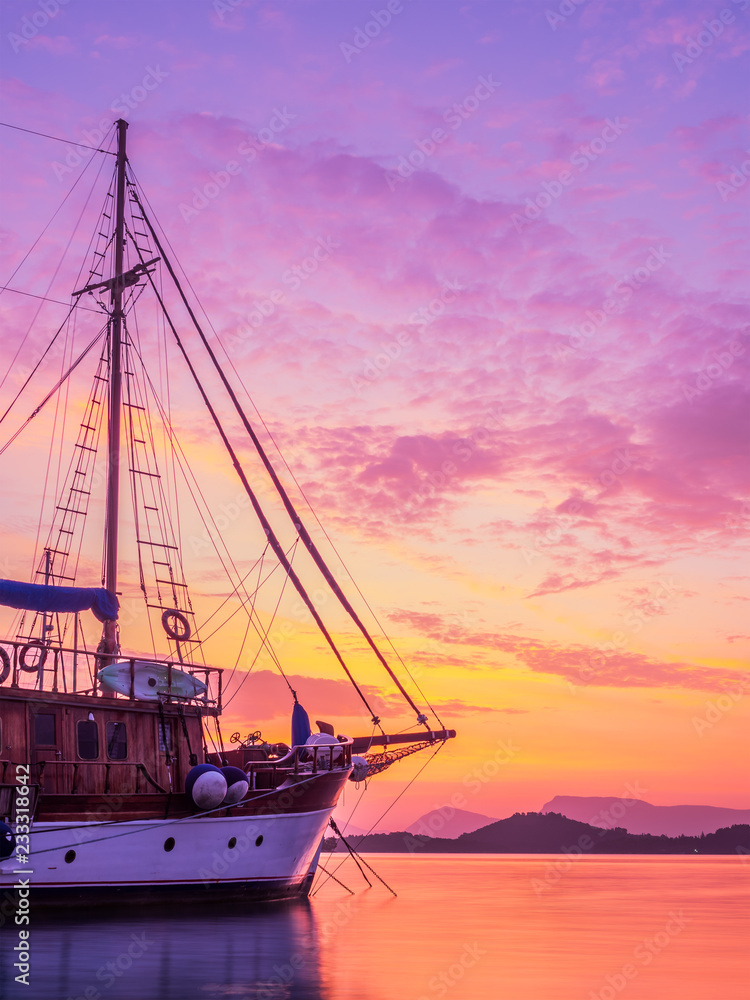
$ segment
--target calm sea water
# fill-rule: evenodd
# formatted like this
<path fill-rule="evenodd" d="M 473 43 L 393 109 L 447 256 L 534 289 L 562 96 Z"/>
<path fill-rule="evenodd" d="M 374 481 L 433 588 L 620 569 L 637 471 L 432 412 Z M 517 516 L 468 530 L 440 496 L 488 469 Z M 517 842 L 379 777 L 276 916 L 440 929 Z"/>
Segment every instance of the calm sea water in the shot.
<path fill-rule="evenodd" d="M 214 910 L 161 914 L 104 912 L 91 919 L 38 920 L 32 924 L 31 987 L 15 984 L 11 953 L 16 931 L 7 924 L 0 933 L 0 994 L 3 998 L 113 1000 L 412 1000 L 616 1000 L 746 1000 L 750 995 L 748 888 L 750 867 L 737 858 L 583 857 L 570 862 L 561 856 L 369 856 L 368 860 L 399 895 L 394 899 L 380 884 L 369 890 L 350 860 L 337 873 L 356 893 L 352 897 L 330 881 L 307 904 L 270 904 L 254 912 L 228 915 Z M 330 871 L 342 860 L 338 854 L 322 861 Z"/>

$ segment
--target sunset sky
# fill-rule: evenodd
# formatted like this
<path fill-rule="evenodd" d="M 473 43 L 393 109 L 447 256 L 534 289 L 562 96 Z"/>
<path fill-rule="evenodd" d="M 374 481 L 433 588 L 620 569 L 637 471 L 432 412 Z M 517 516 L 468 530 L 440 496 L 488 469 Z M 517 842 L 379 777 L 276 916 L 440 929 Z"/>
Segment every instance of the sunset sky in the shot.
<path fill-rule="evenodd" d="M 749 808 L 746 761 L 750 689 L 750 562 L 748 227 L 750 148 L 746 108 L 750 0 L 551 0 L 336 2 L 6 0 L 2 7 L 2 122 L 99 147 L 116 117 L 127 119 L 130 161 L 230 359 L 267 425 L 262 437 L 312 531 L 358 609 L 378 633 L 342 561 L 443 722 L 459 731 L 380 825 L 396 828 L 445 803 L 498 817 L 539 807 L 555 795 L 639 795 L 656 804 L 701 803 Z M 3 155 L 2 284 L 67 302 L 80 260 L 54 271 L 84 199 L 72 198 L 28 261 L 16 269 L 76 180 L 87 193 L 102 162 L 108 178 L 111 157 L 0 127 Z M 345 678 L 287 588 L 274 623 L 277 653 L 310 714 L 356 736 L 371 730 Z M 225 514 L 227 545 L 247 570 L 259 553 L 259 531 L 247 513 L 234 517 L 243 495 L 175 354 L 171 388 L 182 445 L 216 510 Z M 0 576 L 30 579 L 43 481 L 45 413 L 0 460 L 6 537 Z M 290 698 L 281 678 L 261 660 L 228 708 L 223 728 L 287 739 Z M 414 724 L 381 669 L 329 597 L 320 609 L 393 732 Z M 66 313 L 64 306 L 44 304 L 0 393 L 3 411 Z M 352 822 L 367 828 L 427 760 L 423 754 L 374 779 Z M 188 570 L 198 607 L 210 612 L 226 592 L 186 513 Z M 39 301 L 4 291 L 1 379 L 39 308 Z M 211 650 L 216 665 L 233 667 L 246 622 L 237 615 Z M 59 357 L 17 411 L 25 418 L 60 375 Z M 334 553 L 267 436 L 270 431 L 338 551 Z M 280 598 L 278 585 L 258 605 L 268 619 Z M 97 194 L 86 217 L 84 250 L 102 200 Z M 411 693 L 422 701 L 394 654 L 390 657 Z M 312 591 L 322 584 L 299 554 Z M 0 426 L 3 445 L 18 424 Z M 283 523 L 267 488 L 274 523 Z M 347 810 L 360 793 L 347 789 Z"/>

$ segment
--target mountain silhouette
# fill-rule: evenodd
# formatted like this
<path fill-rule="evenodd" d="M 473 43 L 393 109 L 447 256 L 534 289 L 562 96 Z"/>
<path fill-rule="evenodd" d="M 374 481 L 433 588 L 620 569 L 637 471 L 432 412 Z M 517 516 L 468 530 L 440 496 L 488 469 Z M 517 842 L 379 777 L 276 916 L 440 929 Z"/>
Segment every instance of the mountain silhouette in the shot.
<path fill-rule="evenodd" d="M 417 853 L 507 853 L 511 854 L 562 853 L 570 855 L 607 854 L 731 854 L 750 855 L 750 825 L 740 824 L 704 835 L 671 837 L 629 833 L 623 828 L 603 829 L 554 813 L 518 813 L 456 838 L 434 838 L 405 831 L 346 838 L 351 847 L 360 852 Z M 323 849 L 345 851 L 344 843 L 328 837 Z"/>
<path fill-rule="evenodd" d="M 542 806 L 541 813 L 555 813 L 601 828 L 623 827 L 631 834 L 665 835 L 671 837 L 683 835 L 691 836 L 712 833 L 721 828 L 733 825 L 750 823 L 750 810 L 698 805 L 655 806 L 643 800 L 631 798 L 561 796 L 557 796 Z"/>
<path fill-rule="evenodd" d="M 413 834 L 453 839 L 465 833 L 469 833 L 497 821 L 495 817 L 491 817 L 481 814 L 448 806 L 443 806 L 425 814 L 406 828 L 406 832 Z"/>

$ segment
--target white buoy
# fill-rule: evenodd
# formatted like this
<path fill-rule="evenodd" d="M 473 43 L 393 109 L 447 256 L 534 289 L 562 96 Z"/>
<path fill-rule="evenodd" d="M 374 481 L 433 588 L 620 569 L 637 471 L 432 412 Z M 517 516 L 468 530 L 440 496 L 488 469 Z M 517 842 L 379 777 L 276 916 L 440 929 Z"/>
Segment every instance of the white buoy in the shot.
<path fill-rule="evenodd" d="M 353 755 L 352 758 L 353 771 L 350 775 L 350 780 L 357 782 L 363 781 L 367 776 L 369 768 L 369 764 L 366 758 L 358 755 Z"/>
<path fill-rule="evenodd" d="M 227 783 L 227 792 L 222 804 L 234 805 L 243 800 L 247 795 L 249 789 L 249 785 L 247 775 L 239 768 L 232 766 L 226 766 L 221 769 Z"/>
<path fill-rule="evenodd" d="M 202 810 L 210 810 L 216 808 L 222 804 L 227 794 L 227 781 L 220 768 L 210 764 L 203 764 L 194 766 L 187 776 L 185 785 L 186 791 L 191 797 L 195 805 Z"/>

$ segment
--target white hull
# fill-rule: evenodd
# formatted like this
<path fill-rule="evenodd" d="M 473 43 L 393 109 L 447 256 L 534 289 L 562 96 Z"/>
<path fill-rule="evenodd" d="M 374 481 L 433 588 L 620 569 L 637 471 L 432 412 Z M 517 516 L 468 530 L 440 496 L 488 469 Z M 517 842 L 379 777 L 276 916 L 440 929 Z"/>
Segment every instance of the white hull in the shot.
<path fill-rule="evenodd" d="M 30 865 L 22 865 L 13 856 L 0 863 L 0 891 L 12 891 L 20 879 L 29 877 L 29 903 L 54 901 L 59 895 L 60 902 L 69 903 L 91 896 L 127 895 L 133 890 L 139 899 L 145 890 L 154 895 L 160 890 L 193 890 L 201 895 L 246 898 L 276 898 L 306 892 L 317 862 L 317 852 L 332 810 L 328 808 L 319 811 L 284 815 L 211 817 L 112 823 L 38 823 L 32 828 Z"/>

